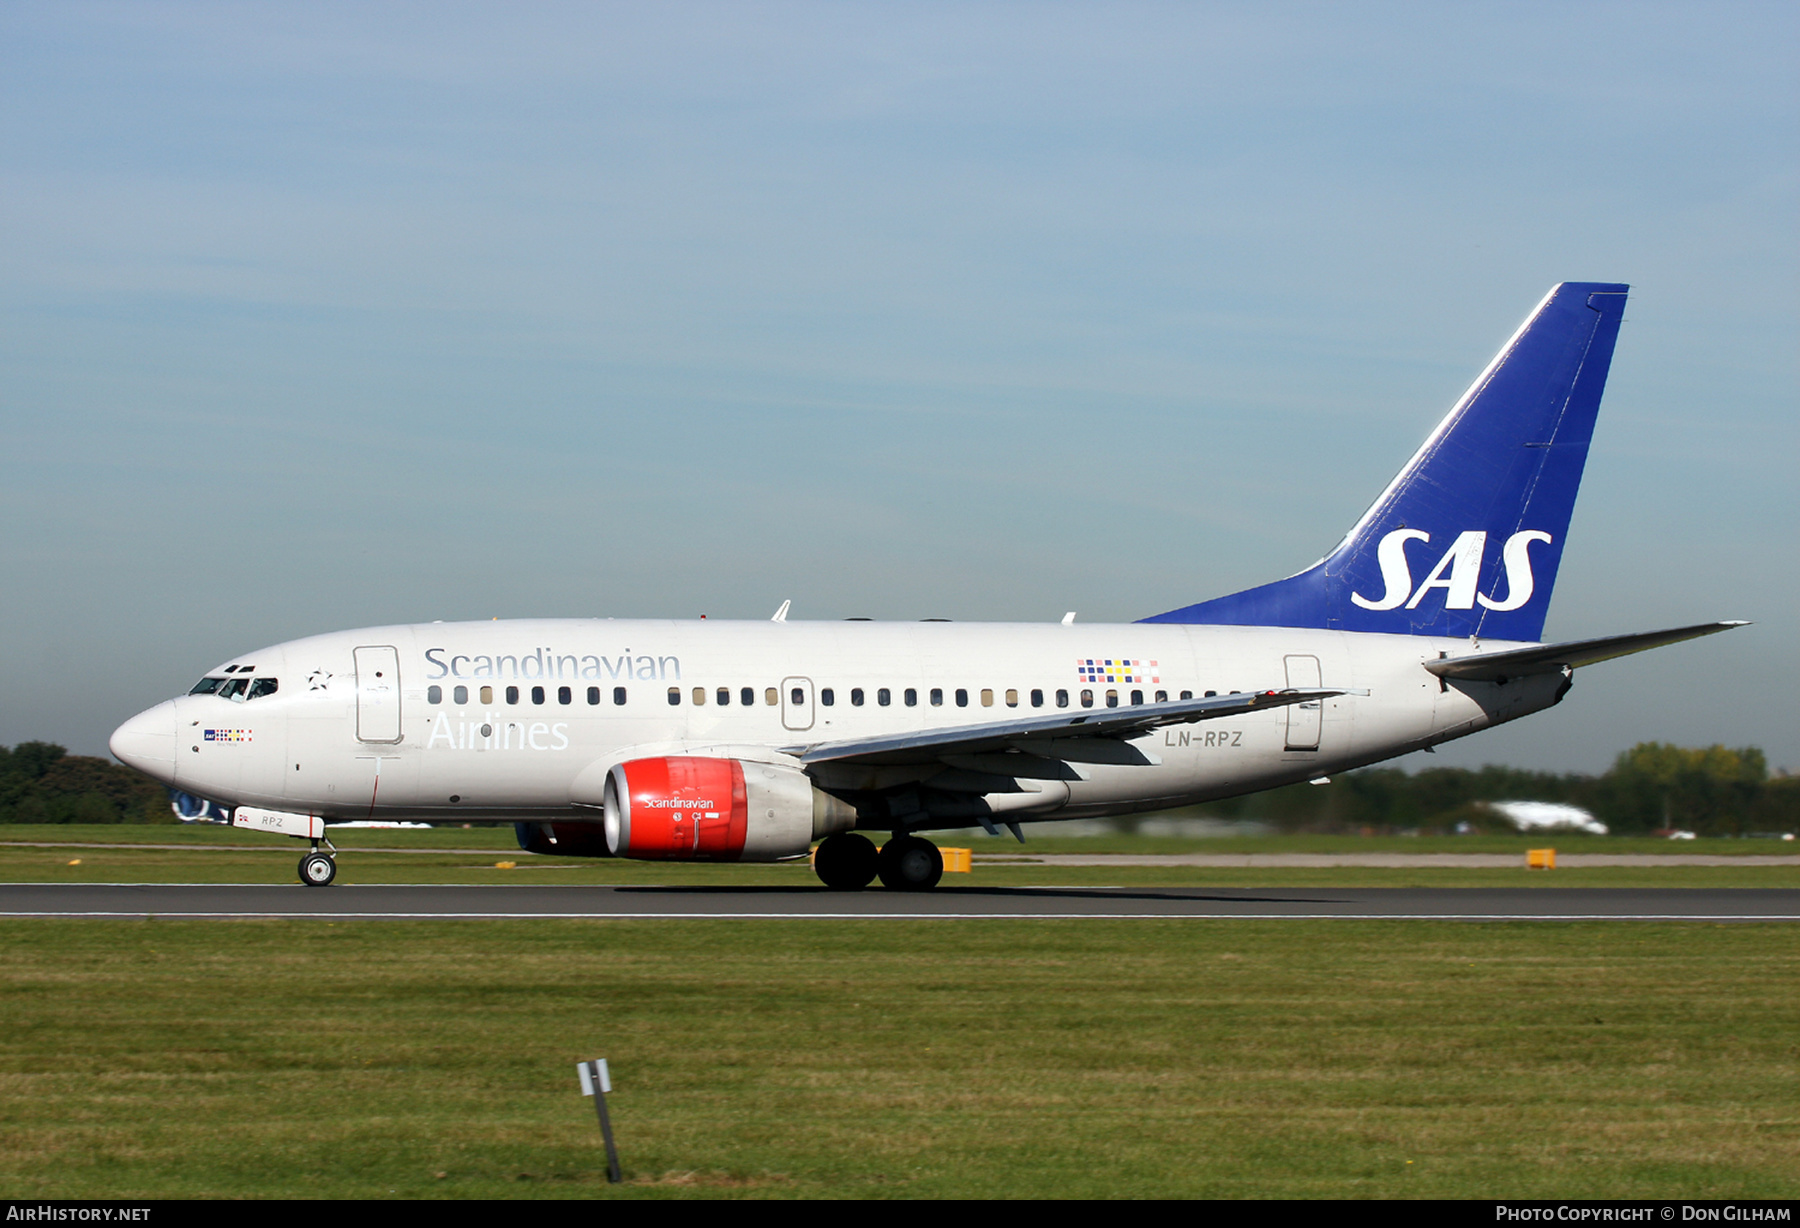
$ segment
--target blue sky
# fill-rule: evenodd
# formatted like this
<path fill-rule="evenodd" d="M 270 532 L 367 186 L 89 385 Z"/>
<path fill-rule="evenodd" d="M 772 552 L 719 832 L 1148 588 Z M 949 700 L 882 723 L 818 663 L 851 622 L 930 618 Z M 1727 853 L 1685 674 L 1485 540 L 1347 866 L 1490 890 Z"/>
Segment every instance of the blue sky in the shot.
<path fill-rule="evenodd" d="M 43 737 L 98 754 L 111 727 L 233 653 L 306 633 L 391 621 L 534 615 L 763 617 L 791 596 L 795 616 L 1127 620 L 1288 574 L 1332 546 L 1545 290 L 1559 279 L 1623 280 L 1635 286 L 1546 634 L 1563 639 L 1741 616 L 1756 628 L 1585 671 L 1562 708 L 1446 749 L 1436 760 L 1595 771 L 1636 740 L 1764 745 L 1774 762 L 1799 769 L 1795 460 L 1800 19 L 1792 5 L 166 5 L 164 4 L 0 7 L 0 405 L 8 446 L 0 454 L 0 743 Z"/>

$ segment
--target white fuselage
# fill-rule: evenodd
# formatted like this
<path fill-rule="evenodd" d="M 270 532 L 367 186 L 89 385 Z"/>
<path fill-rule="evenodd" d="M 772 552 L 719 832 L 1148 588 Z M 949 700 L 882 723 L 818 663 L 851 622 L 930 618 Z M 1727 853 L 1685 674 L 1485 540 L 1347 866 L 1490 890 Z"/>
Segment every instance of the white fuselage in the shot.
<path fill-rule="evenodd" d="M 1470 641 L 1299 629 L 1157 624 L 1088 625 L 837 622 L 622 621 L 597 619 L 414 624 L 315 636 L 244 654 L 228 668 L 278 685 L 255 699 L 191 693 L 130 720 L 112 742 L 119 757 L 182 791 L 230 805 L 315 814 L 332 821 L 369 818 L 468 821 L 597 818 L 598 786 L 613 765 L 646 756 L 713 753 L 789 764 L 805 745 L 1051 714 L 1059 706 L 1104 708 L 1205 694 L 1324 687 L 1345 693 L 1316 703 L 1166 727 L 1135 740 L 1148 765 L 1082 764 L 1079 780 L 1030 783 L 1027 792 L 988 798 L 1008 821 L 1122 814 L 1243 794 L 1386 759 L 1551 706 L 1568 684 L 1560 674 L 1496 683 L 1441 683 L 1421 662 L 1471 651 Z M 809 770 L 822 789 L 882 789 L 944 768 L 822 766 Z"/>

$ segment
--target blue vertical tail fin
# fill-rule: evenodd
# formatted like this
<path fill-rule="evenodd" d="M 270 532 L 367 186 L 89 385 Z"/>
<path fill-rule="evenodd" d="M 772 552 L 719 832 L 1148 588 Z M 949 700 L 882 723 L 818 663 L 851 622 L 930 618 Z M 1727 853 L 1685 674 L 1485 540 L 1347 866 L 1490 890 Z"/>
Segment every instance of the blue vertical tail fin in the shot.
<path fill-rule="evenodd" d="M 1146 622 L 1281 626 L 1527 641 L 1540 639 L 1629 287 L 1617 283 L 1564 283 L 1554 287 L 1335 550 L 1313 567 L 1280 581 L 1151 617 Z"/>

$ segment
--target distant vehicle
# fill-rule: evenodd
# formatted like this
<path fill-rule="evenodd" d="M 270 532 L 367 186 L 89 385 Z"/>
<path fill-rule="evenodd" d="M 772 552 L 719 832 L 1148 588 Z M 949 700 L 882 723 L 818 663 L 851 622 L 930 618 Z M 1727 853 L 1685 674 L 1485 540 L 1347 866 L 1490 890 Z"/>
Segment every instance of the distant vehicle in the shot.
<path fill-rule="evenodd" d="M 129 719 L 110 740 L 118 758 L 181 791 L 231 808 L 234 824 L 307 839 L 301 880 L 325 886 L 336 873 L 326 825 L 347 821 L 514 822 L 521 846 L 534 852 L 678 860 L 767 861 L 801 856 L 817 840 L 816 873 L 831 888 L 930 889 L 943 873 L 940 852 L 921 832 L 980 824 L 993 834 L 1031 822 L 1166 809 L 1315 779 L 1464 736 L 1552 706 L 1568 694 L 1576 667 L 1741 625 L 1723 621 L 1551 646 L 1539 642 L 1628 289 L 1618 284 L 1566 283 L 1553 288 L 1339 545 L 1312 567 L 1270 584 L 1124 624 L 789 623 L 786 603 L 770 622 L 562 620 L 409 624 L 321 635 L 244 653 L 210 671 L 190 692 Z M 1277 500 L 1298 479 L 1271 473 L 1266 497 Z"/>

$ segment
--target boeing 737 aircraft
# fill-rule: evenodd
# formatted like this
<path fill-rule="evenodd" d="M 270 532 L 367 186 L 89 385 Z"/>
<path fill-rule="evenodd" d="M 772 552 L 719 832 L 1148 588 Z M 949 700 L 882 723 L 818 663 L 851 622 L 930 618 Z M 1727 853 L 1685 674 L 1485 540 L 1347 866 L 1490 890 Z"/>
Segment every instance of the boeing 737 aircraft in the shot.
<path fill-rule="evenodd" d="M 981 825 L 991 834 L 1035 821 L 1127 814 L 1203 802 L 1318 778 L 1452 740 L 1558 704 L 1580 666 L 1742 625 L 1726 621 L 1556 645 L 1539 642 L 1629 287 L 1565 282 L 1548 294 L 1339 545 L 1318 563 L 1283 580 L 1121 625 L 786 622 L 786 604 L 770 622 L 534 620 L 387 626 L 307 638 L 242 654 L 210 671 L 187 693 L 129 719 L 110 739 L 119 760 L 231 814 L 234 825 L 306 839 L 301 881 L 323 887 L 336 876 L 328 824 L 358 819 L 514 823 L 521 846 L 532 852 L 674 860 L 768 861 L 804 856 L 816 840 L 816 873 L 831 888 L 931 889 L 942 875 L 942 856 L 919 832 Z M 888 833 L 880 850 L 863 832 Z"/>

